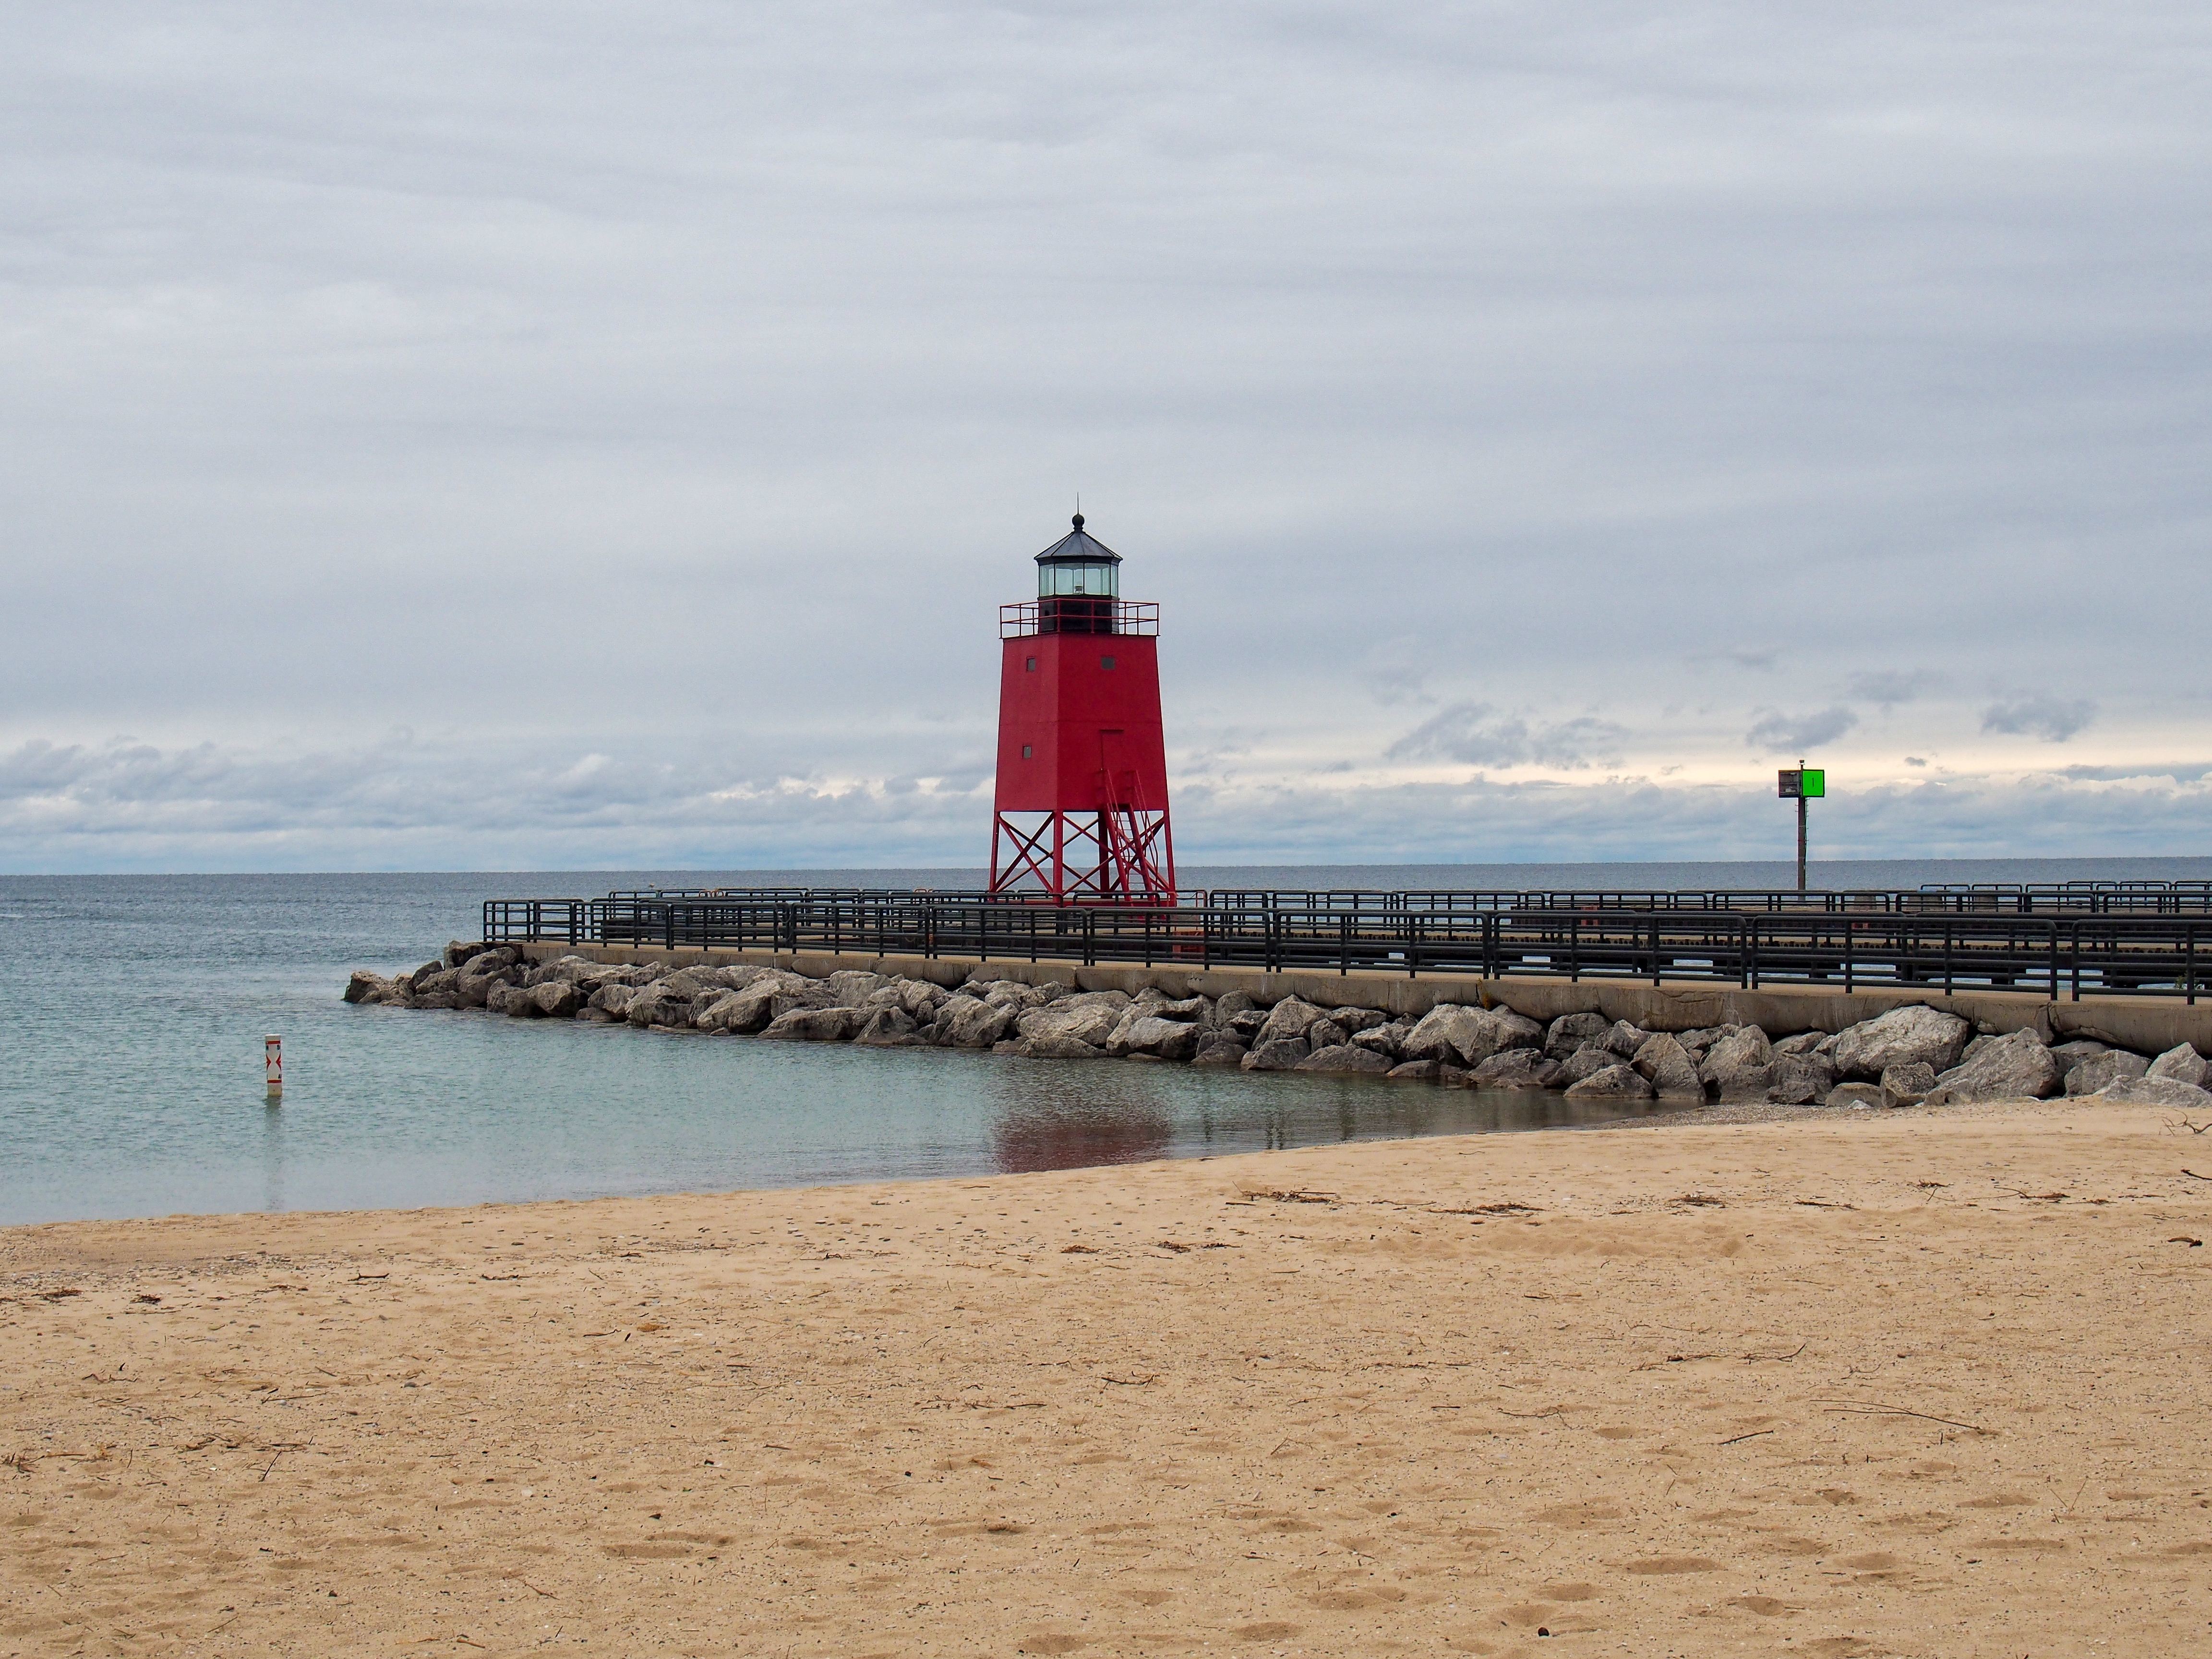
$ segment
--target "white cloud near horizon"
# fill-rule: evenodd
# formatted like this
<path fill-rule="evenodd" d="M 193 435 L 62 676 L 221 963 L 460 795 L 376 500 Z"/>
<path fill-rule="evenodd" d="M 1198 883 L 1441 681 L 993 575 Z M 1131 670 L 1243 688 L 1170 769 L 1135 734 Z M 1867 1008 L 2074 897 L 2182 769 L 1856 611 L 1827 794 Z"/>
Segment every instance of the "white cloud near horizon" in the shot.
<path fill-rule="evenodd" d="M 2191 851 L 2203 845 L 2201 623 L 2212 570 L 2207 188 L 2212 182 L 2212 15 L 2175 3 L 1902 6 L 1534 4 L 713 7 L 687 0 L 619 17 L 566 0 L 312 11 L 246 0 L 198 8 L 99 1 L 14 19 L 0 101 L 0 869 L 165 867 L 973 863 L 983 856 L 1000 601 L 1019 597 L 1079 491 L 1135 597 L 1160 599 L 1179 851 L 1187 858 L 1626 857 L 1769 851 L 1775 756 L 1828 765 L 1836 843 L 1863 853 Z"/>

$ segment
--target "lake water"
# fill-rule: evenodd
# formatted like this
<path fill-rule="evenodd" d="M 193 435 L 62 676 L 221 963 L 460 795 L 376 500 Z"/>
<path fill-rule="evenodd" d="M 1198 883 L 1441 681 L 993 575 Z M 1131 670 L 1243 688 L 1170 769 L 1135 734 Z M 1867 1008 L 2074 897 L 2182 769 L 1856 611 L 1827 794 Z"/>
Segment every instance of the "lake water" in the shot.
<path fill-rule="evenodd" d="M 1375 1081 L 1117 1064 L 1020 1061 L 985 1054 L 667 1036 L 611 1028 L 343 1006 L 337 996 L 354 966 L 396 972 L 476 932 L 484 896 L 593 895 L 614 887 L 750 881 L 952 887 L 979 884 L 981 872 L 937 871 L 0 877 L 0 966 L 11 1006 L 0 1034 L 0 1224 L 179 1212 L 410 1206 L 1015 1171 L 1389 1137 L 1549 1127 L 1590 1121 L 1555 1096 L 1432 1090 Z M 1370 886 L 1765 885 L 1779 866 L 1613 866 L 1188 870 L 1191 885 Z M 2058 874 L 1960 875 L 1962 865 L 1885 866 L 1881 883 L 2212 872 L 2212 860 L 2055 863 Z M 284 1037 L 287 1095 L 276 1109 L 262 1101 L 261 1045 L 267 1032 Z"/>

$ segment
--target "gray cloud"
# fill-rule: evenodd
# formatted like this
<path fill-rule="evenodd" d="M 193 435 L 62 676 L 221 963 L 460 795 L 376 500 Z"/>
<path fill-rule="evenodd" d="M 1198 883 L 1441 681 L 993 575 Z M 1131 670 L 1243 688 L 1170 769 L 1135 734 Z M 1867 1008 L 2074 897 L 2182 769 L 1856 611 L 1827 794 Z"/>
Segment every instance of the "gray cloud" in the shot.
<path fill-rule="evenodd" d="M 1947 684 L 1947 677 L 1936 672 L 1926 670 L 1901 671 L 1887 670 L 1855 672 L 1847 681 L 1847 694 L 1856 700 L 1875 703 L 1887 710 L 1899 705 L 1915 702 Z"/>
<path fill-rule="evenodd" d="M 20 9 L 0 71 L 0 751 L 70 775 L 7 806 L 0 861 L 318 857 L 635 863 L 738 833 L 897 859 L 961 830 L 981 857 L 971 796 L 990 766 L 998 603 L 1020 596 L 1079 489 L 1133 597 L 1159 599 L 1170 740 L 1184 754 L 1376 755 L 1376 694 L 1512 708 L 1438 724 L 1401 757 L 1664 767 L 1735 746 L 1736 727 L 1653 718 L 1698 660 L 1845 685 L 1869 659 L 1942 664 L 1957 684 L 2006 685 L 2023 659 L 2093 664 L 2116 754 L 2185 745 L 2206 601 L 2212 301 L 2200 279 L 2212 107 L 2168 63 L 2203 22 L 2176 0 L 2099 9 L 1966 0 L 1938 16 L 1717 3 L 1652 31 L 1650 13 L 1443 5 L 1021 9 L 969 0 L 734 10 L 680 0 L 617 28 L 602 9 L 113 4 Z M 1595 846 L 1671 834 L 1651 798 L 1606 788 L 1510 798 Z M 1370 821 L 1332 794 L 1297 829 L 1319 853 Z M 1240 813 L 1179 820 L 1179 843 L 1262 833 Z"/>
<path fill-rule="evenodd" d="M 1392 760 L 1449 760 L 1476 766 L 1510 766 L 1531 763 L 1579 769 L 1617 758 L 1625 733 L 1620 726 L 1591 716 L 1533 725 L 1520 717 L 1498 715 L 1487 705 L 1461 702 L 1446 708 L 1390 745 L 1384 756 Z"/>
<path fill-rule="evenodd" d="M 885 866 L 972 867 L 987 842 L 990 795 L 908 776 L 846 781 L 747 774 L 731 757 L 668 745 L 623 760 L 565 750 L 392 740 L 352 749 L 30 743 L 0 755 L 0 869 L 751 869 Z M 1186 862 L 1480 861 L 1787 857 L 1791 831 L 1765 778 L 1745 786 L 1668 786 L 1634 778 L 1510 782 L 1480 777 L 1459 782 L 1348 787 L 1318 774 L 1292 786 L 1193 781 L 1176 798 L 1177 841 L 1209 849 Z M 1839 784 L 1816 820 L 1816 855 L 1857 858 L 2155 853 L 2192 846 L 2212 800 L 2212 767 L 2121 771 L 2129 787 L 2063 773 L 1867 787 Z"/>
<path fill-rule="evenodd" d="M 1818 711 L 1792 714 L 1773 710 L 1764 711 L 1744 738 L 1747 746 L 1777 753 L 1807 751 L 1834 740 L 1857 725 L 1857 715 L 1846 707 L 1838 705 Z"/>
<path fill-rule="evenodd" d="M 2064 742 L 2087 726 L 2096 716 L 2096 703 L 2087 699 L 2064 699 L 2043 693 L 1993 704 L 1983 712 L 1981 728 L 1984 732 L 2011 735 L 2033 735 L 2048 743 Z"/>

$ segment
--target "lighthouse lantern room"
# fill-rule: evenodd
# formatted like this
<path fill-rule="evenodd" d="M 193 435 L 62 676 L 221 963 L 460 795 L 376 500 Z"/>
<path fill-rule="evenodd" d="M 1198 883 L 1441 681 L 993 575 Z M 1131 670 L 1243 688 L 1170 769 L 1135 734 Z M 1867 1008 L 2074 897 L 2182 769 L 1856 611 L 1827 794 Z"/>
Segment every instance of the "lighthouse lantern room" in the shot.
<path fill-rule="evenodd" d="M 990 891 L 1059 903 L 1173 905 L 1176 894 L 1157 655 L 1158 605 L 1120 598 L 1120 556 L 1090 535 L 1079 512 L 1070 533 L 1037 556 L 1037 599 L 1001 606 L 1002 680 Z"/>

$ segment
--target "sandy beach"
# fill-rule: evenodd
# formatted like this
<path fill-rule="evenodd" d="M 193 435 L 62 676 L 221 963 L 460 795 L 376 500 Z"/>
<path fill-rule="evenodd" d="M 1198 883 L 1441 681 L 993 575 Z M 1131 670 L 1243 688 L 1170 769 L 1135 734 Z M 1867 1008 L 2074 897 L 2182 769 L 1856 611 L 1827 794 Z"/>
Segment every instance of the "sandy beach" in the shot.
<path fill-rule="evenodd" d="M 615 1654 L 1724 1653 L 1995 1655 L 2212 1651 L 2212 1473 L 2206 1470 L 2212 1144 L 2152 1109 L 2056 1103 L 1400 1142 L 975 1181 L 404 1212 L 238 1217 L 22 1228 L 0 1233 L 0 1653 L 508 1653 L 571 1647 Z"/>

